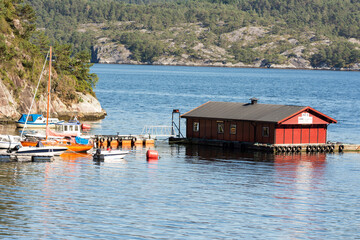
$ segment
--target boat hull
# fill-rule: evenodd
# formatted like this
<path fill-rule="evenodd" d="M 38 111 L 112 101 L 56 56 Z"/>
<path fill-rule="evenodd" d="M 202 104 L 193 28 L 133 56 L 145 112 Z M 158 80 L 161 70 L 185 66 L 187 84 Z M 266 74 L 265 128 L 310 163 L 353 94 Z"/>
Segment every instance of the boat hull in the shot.
<path fill-rule="evenodd" d="M 26 123 L 26 127 L 29 128 L 36 128 L 45 129 L 46 127 L 46 123 Z M 25 127 L 25 123 L 20 122 L 16 122 L 16 126 L 19 128 L 23 128 Z M 50 123 L 47 125 L 51 128 L 55 128 L 55 124 L 54 123 Z"/>
<path fill-rule="evenodd" d="M 74 144 L 64 144 L 53 142 L 48 142 L 44 141 L 42 142 L 44 146 L 62 146 L 67 147 L 67 151 L 70 152 L 86 152 L 92 149 L 93 147 L 92 145 Z M 22 146 L 25 147 L 35 147 L 37 143 L 38 142 L 26 141 L 21 141 Z"/>
<path fill-rule="evenodd" d="M 21 143 L 19 142 L 10 142 L 12 143 L 6 142 L 0 142 L 0 149 L 9 149 L 9 148 L 11 149 L 15 147 Z"/>
<path fill-rule="evenodd" d="M 74 145 L 69 145 L 68 147 L 68 151 L 77 152 L 86 152 L 90 150 L 90 148 L 91 150 L 93 146 L 91 145 L 85 145 L 78 144 Z"/>
<path fill-rule="evenodd" d="M 65 152 L 68 149 L 65 147 L 49 146 L 46 146 L 42 147 L 23 147 L 19 149 L 19 150 L 14 153 L 17 155 L 27 155 L 36 156 L 53 155 L 58 156 Z"/>
<path fill-rule="evenodd" d="M 117 150 L 105 151 L 99 151 L 99 148 L 97 151 L 93 153 L 93 160 L 96 161 L 103 161 L 119 159 L 122 159 L 130 152 L 126 151 Z"/>

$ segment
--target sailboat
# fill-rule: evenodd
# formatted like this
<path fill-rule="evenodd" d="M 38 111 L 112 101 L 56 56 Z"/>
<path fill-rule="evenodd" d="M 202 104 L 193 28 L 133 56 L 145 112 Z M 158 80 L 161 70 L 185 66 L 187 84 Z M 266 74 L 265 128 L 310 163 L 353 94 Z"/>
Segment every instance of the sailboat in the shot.
<path fill-rule="evenodd" d="M 66 138 L 46 140 L 40 140 L 43 145 L 46 146 L 63 146 L 67 148 L 67 151 L 78 152 L 86 152 L 91 149 L 93 148 L 93 146 L 90 142 L 89 140 L 78 137 L 74 137 L 74 138 L 70 137 L 66 137 Z M 37 141 L 35 140 L 26 140 L 26 139 L 20 142 L 24 146 L 28 146 L 33 147 L 37 145 Z"/>
<path fill-rule="evenodd" d="M 17 146 L 15 149 L 15 153 L 18 154 L 36 155 L 49 153 L 47 154 L 50 154 L 59 155 L 67 150 L 69 148 L 65 145 L 55 145 L 57 144 L 50 145 L 46 145 L 41 141 L 36 141 L 36 143 L 32 146 Z M 49 116 L 50 96 L 51 74 L 51 65 L 52 53 L 52 49 L 50 46 L 49 55 L 49 74 L 48 87 L 47 106 L 46 127 L 47 128 L 48 128 L 49 122 Z M 45 140 L 47 141 L 47 134 Z M 23 142 L 22 140 L 21 143 Z"/>
<path fill-rule="evenodd" d="M 51 75 L 51 66 L 52 52 L 50 46 L 50 51 L 49 72 L 48 89 L 47 106 L 46 129 L 45 140 L 40 140 L 41 144 L 46 147 L 54 147 L 52 148 L 61 147 L 66 147 L 67 151 L 81 152 L 85 152 L 89 150 L 93 147 L 87 139 L 86 143 L 84 140 L 71 135 L 66 135 L 52 131 L 49 127 L 49 119 L 50 97 Z M 38 141 L 26 139 L 20 142 L 23 146 L 30 147 L 38 146 Z M 51 140 L 50 141 L 49 136 L 51 136 Z M 60 123 L 63 124 L 65 123 Z"/>

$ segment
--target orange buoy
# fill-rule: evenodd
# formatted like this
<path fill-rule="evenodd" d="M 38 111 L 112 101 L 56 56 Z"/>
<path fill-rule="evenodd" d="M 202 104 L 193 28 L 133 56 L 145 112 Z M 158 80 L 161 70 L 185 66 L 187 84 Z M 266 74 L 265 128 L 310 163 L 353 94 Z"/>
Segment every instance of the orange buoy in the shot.
<path fill-rule="evenodd" d="M 137 139 L 136 141 L 135 139 L 134 145 L 141 145 L 142 147 L 143 143 L 143 140 L 139 139 Z"/>
<path fill-rule="evenodd" d="M 131 143 L 133 142 L 130 140 L 122 140 L 122 148 L 131 148 Z"/>
<path fill-rule="evenodd" d="M 146 154 L 147 160 L 158 160 L 158 158 L 159 156 L 157 151 L 155 150 L 148 150 Z"/>
<path fill-rule="evenodd" d="M 154 139 L 147 139 L 144 141 L 146 149 L 147 148 L 155 146 L 154 145 Z"/>
<path fill-rule="evenodd" d="M 112 148 L 113 149 L 117 149 L 119 145 L 118 141 L 116 140 L 112 140 L 110 143 L 110 145 Z"/>
<path fill-rule="evenodd" d="M 83 130 L 86 129 L 91 129 L 91 126 L 88 124 L 84 124 L 84 122 L 81 126 L 81 127 Z"/>

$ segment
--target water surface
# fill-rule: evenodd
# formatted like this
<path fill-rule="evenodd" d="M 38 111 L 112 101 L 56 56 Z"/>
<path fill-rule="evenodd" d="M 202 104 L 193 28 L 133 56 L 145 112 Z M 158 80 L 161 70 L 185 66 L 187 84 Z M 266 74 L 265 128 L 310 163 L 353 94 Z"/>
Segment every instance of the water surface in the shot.
<path fill-rule="evenodd" d="M 170 145 L 165 141 L 157 141 L 155 147 L 161 158 L 157 161 L 146 162 L 146 148 L 133 149 L 123 160 L 94 164 L 88 154 L 66 154 L 50 163 L 0 163 L 0 239 L 246 239 L 359 239 L 360 217 L 360 155 L 356 153 L 332 154 L 322 154 L 276 155 L 253 152 L 241 153 L 235 150 L 198 146 Z M 94 123 L 92 133 L 121 134 L 140 134 L 144 125 L 171 125 L 171 109 L 178 108 L 183 113 L 208 101 L 228 101 L 247 102 L 250 97 L 260 97 L 260 103 L 301 105 L 310 106 L 338 120 L 339 124 L 329 125 L 328 140 L 359 143 L 359 89 L 360 72 L 349 72 L 255 69 L 106 65 L 96 65 L 91 69 L 100 76 L 96 94 L 109 115 L 104 120 Z"/>

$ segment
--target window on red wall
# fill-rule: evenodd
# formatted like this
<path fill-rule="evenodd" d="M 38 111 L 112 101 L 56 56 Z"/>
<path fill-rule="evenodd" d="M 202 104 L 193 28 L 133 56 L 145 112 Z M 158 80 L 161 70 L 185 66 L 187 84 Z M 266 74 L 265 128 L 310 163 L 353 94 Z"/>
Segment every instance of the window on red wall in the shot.
<path fill-rule="evenodd" d="M 218 132 L 219 134 L 223 134 L 224 132 L 224 123 L 222 122 L 218 122 L 217 125 Z"/>
<path fill-rule="evenodd" d="M 195 132 L 199 132 L 199 122 L 193 122 L 193 131 Z"/>
<path fill-rule="evenodd" d="M 230 134 L 235 135 L 236 133 L 236 124 L 231 124 L 230 127 Z"/>
<path fill-rule="evenodd" d="M 263 127 L 262 130 L 262 136 L 265 137 L 269 137 L 269 127 Z"/>

